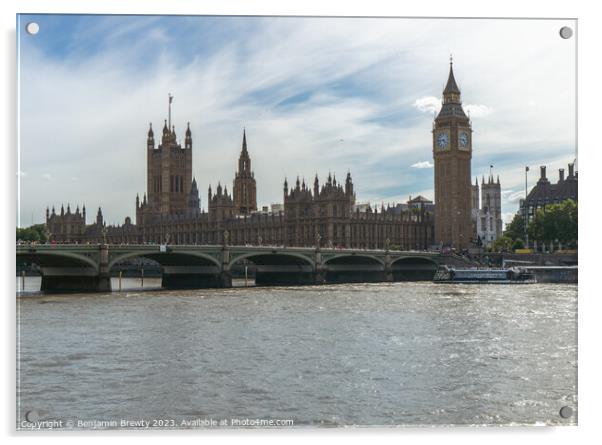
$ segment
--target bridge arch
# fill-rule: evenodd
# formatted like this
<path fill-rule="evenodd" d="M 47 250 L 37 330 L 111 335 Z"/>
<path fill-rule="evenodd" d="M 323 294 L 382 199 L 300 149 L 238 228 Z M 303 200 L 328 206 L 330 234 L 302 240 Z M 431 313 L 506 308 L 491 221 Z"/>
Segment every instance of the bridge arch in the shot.
<path fill-rule="evenodd" d="M 151 252 L 143 251 L 135 251 L 133 252 L 128 252 L 111 259 L 108 266 L 109 270 L 116 264 L 125 260 L 135 258 L 147 258 L 157 262 L 162 266 L 168 266 L 180 263 L 190 264 L 190 261 L 177 261 L 180 260 L 186 260 L 192 257 L 197 260 L 196 264 L 206 264 L 220 268 L 222 267 L 219 260 L 212 256 L 202 252 L 180 251 L 172 252 L 174 251 L 163 252 L 155 251 Z"/>
<path fill-rule="evenodd" d="M 345 264 L 343 263 L 352 264 L 374 264 L 378 263 L 384 267 L 385 263 L 383 259 L 373 255 L 365 254 L 341 253 L 329 257 L 325 259 L 324 264 Z"/>
<path fill-rule="evenodd" d="M 273 252 L 269 251 L 256 251 L 237 255 L 232 258 L 230 262 L 230 271 L 234 274 L 240 274 L 242 271 L 240 263 L 244 260 L 250 260 L 253 264 L 250 271 L 255 278 L 255 284 L 267 286 L 274 285 L 294 285 L 315 284 L 316 280 L 315 271 L 315 262 L 309 256 L 294 252 L 278 251 Z"/>
<path fill-rule="evenodd" d="M 232 266 L 238 263 L 242 260 L 247 259 L 255 264 L 260 263 L 264 265 L 271 264 L 281 264 L 307 266 L 315 267 L 315 263 L 313 259 L 306 255 L 295 252 L 286 252 L 282 251 L 272 252 L 267 251 L 265 252 L 253 252 L 236 255 L 231 258 L 230 265 Z M 269 260 L 281 260 L 280 261 L 269 262 Z"/>
<path fill-rule="evenodd" d="M 422 256 L 406 256 L 395 259 L 391 264 L 391 272 L 392 270 L 393 281 L 429 281 L 433 279 L 436 271 L 439 266 L 435 259 Z"/>
<path fill-rule="evenodd" d="M 98 272 L 99 268 L 97 260 L 93 258 L 84 255 L 71 252 L 59 251 L 50 251 L 46 250 L 46 251 L 21 252 L 17 250 L 16 257 L 19 260 L 29 262 L 34 264 L 42 269 L 50 267 L 87 267 L 92 268 L 94 272 Z"/>
<path fill-rule="evenodd" d="M 203 252 L 177 249 L 172 250 L 168 249 L 165 253 L 158 250 L 145 251 L 143 250 L 126 252 L 109 260 L 109 272 L 116 264 L 125 260 L 136 258 L 145 258 L 157 262 L 161 268 L 161 287 L 172 289 L 191 289 L 213 287 L 229 287 L 230 283 L 227 278 L 223 277 L 221 267 L 221 262 L 214 257 Z"/>
<path fill-rule="evenodd" d="M 371 282 L 376 282 L 385 281 L 385 265 L 384 260 L 375 256 L 367 254 L 361 254 L 341 253 L 325 259 L 323 264 L 325 271 L 325 282 L 330 283 Z"/>

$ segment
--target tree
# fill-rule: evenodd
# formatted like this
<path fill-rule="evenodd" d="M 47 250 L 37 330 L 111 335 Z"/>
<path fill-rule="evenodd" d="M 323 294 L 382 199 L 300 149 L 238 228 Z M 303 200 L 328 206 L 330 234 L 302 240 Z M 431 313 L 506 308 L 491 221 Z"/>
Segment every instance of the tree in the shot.
<path fill-rule="evenodd" d="M 576 203 L 572 199 L 568 199 L 558 204 L 553 204 L 548 206 L 544 209 L 538 209 L 528 228 L 528 232 L 531 239 L 548 243 L 558 241 L 566 245 L 575 245 L 578 238 L 578 208 Z"/>
<path fill-rule="evenodd" d="M 515 239 L 512 245 L 512 250 L 522 249 L 526 248 L 525 247 L 524 241 L 520 238 L 516 238 L 518 239 Z"/>
<path fill-rule="evenodd" d="M 524 237 L 524 216 L 518 213 L 514 215 L 512 220 L 506 227 L 504 232 L 504 236 L 507 236 L 512 239 L 516 240 Z"/>
<path fill-rule="evenodd" d="M 513 245 L 513 241 L 510 237 L 506 236 L 502 236 L 497 238 L 494 242 L 492 246 L 492 250 L 496 252 L 507 252 L 511 251 Z"/>
<path fill-rule="evenodd" d="M 37 225 L 33 225 L 29 227 L 25 228 L 16 228 L 16 241 L 42 242 L 48 241 L 45 224 L 39 224 Z"/>

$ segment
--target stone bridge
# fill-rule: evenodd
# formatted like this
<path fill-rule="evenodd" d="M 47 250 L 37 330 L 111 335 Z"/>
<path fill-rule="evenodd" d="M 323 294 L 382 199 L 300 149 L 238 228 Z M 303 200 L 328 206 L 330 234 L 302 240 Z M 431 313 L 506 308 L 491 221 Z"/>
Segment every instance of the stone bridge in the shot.
<path fill-rule="evenodd" d="M 255 285 L 293 285 L 362 282 L 407 281 L 431 280 L 440 264 L 459 264 L 463 259 L 433 252 L 415 251 L 308 248 L 289 247 L 209 245 L 106 245 L 18 245 L 16 249 L 17 262 L 33 265 L 42 275 L 41 290 L 49 292 L 90 292 L 111 290 L 110 278 L 116 265 L 127 260 L 137 258 L 148 258 L 160 264 L 162 272 L 162 287 L 167 288 L 191 288 L 232 287 L 232 267 L 240 266 L 244 259 L 255 266 Z"/>

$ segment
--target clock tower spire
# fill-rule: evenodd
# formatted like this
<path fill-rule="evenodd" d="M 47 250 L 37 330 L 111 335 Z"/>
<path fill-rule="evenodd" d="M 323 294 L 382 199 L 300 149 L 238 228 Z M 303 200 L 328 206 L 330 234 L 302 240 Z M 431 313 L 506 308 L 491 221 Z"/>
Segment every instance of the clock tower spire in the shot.
<path fill-rule="evenodd" d="M 471 207 L 471 177 L 472 133 L 471 124 L 469 119 L 462 108 L 461 93 L 454 76 L 453 67 L 453 61 L 450 56 L 450 65 L 447 83 L 443 91 L 443 102 L 442 107 L 433 124 L 433 154 L 435 169 L 434 175 L 435 185 L 435 243 L 458 249 L 464 249 L 470 246 L 473 235 L 472 230 Z"/>

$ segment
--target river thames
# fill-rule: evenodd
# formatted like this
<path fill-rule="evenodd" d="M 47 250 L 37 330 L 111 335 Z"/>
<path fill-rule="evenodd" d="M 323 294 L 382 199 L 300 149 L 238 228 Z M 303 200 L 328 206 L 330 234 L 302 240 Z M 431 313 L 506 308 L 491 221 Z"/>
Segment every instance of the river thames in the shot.
<path fill-rule="evenodd" d="M 137 280 L 123 280 L 123 291 L 104 294 L 44 295 L 30 292 L 18 298 L 17 427 L 24 430 L 36 424 L 26 420 L 63 422 L 59 428 L 132 428 L 149 427 L 180 428 L 211 426 L 256 426 L 258 420 L 280 426 L 419 425 L 577 424 L 577 286 L 548 284 L 524 285 L 473 285 L 418 283 L 392 283 L 291 287 L 213 289 L 177 291 L 126 289 L 137 284 Z M 573 415 L 565 419 L 558 414 L 563 405 L 573 408 Z M 35 290 L 40 280 L 26 279 L 26 290 Z M 144 283 L 151 288 L 159 282 L 148 278 Z"/>

